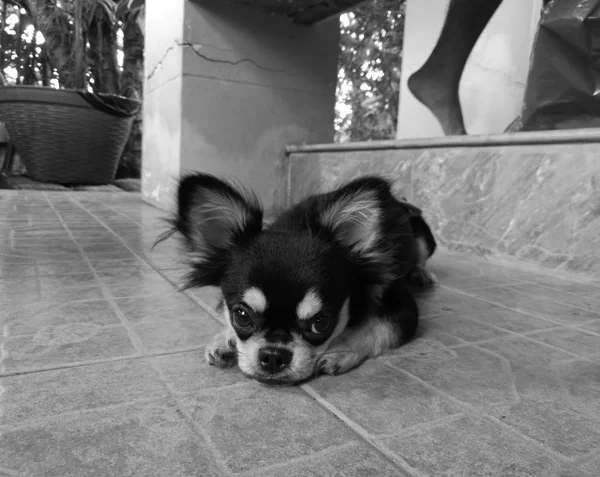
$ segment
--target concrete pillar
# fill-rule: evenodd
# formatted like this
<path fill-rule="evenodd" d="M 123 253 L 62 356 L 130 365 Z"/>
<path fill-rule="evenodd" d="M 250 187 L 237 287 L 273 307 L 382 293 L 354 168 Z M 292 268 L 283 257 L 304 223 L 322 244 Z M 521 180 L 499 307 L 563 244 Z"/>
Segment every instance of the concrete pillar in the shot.
<path fill-rule="evenodd" d="M 337 17 L 310 27 L 297 26 L 283 18 L 267 15 L 246 7 L 240 7 L 214 0 L 172 0 L 167 10 L 159 0 L 150 0 L 146 5 L 146 90 L 144 117 L 143 198 L 161 207 L 170 207 L 176 178 L 187 171 L 200 171 L 235 177 L 256 191 L 269 212 L 286 205 L 287 173 L 283 153 L 285 144 L 332 142 L 339 39 L 339 27 Z M 174 24 L 164 26 L 166 20 Z"/>
<path fill-rule="evenodd" d="M 460 85 L 459 92 L 465 126 L 468 134 L 483 134 L 502 133 L 506 128 L 520 113 L 529 66 L 531 51 L 542 7 L 542 0 L 525 1 L 521 0 L 504 0 L 482 34 L 474 48 L 464 70 Z M 407 0 L 398 119 L 397 139 L 444 136 L 442 130 L 434 115 L 413 96 L 407 86 L 407 79 L 424 64 L 436 44 L 446 16 L 449 0 Z"/>
<path fill-rule="evenodd" d="M 173 178 L 178 177 L 180 170 L 182 110 L 183 58 L 180 45 L 183 41 L 183 37 L 186 0 L 170 0 L 168 9 L 161 0 L 147 0 L 145 6 L 145 69 L 143 117 L 142 172 L 142 196 L 147 201 L 164 208 L 169 207 L 173 190 Z"/>

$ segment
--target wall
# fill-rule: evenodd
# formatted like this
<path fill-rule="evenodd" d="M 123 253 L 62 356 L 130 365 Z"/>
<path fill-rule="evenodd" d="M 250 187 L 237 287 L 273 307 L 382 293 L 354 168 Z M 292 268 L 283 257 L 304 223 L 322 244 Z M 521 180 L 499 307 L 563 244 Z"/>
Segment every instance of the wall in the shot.
<path fill-rule="evenodd" d="M 285 201 L 284 149 L 287 144 L 332 141 L 339 37 L 337 18 L 308 28 L 294 25 L 288 20 L 266 15 L 247 8 L 199 1 L 188 5 L 185 36 L 187 46 L 184 51 L 182 171 L 197 170 L 234 176 L 256 191 L 267 209 L 276 209 Z"/>
<path fill-rule="evenodd" d="M 460 85 L 459 92 L 466 129 L 469 134 L 481 134 L 500 133 L 519 115 L 522 104 L 532 46 L 540 15 L 542 0 L 504 0 L 477 42 L 464 70 Z M 402 64 L 397 139 L 443 136 L 442 130 L 433 114 L 413 96 L 407 86 L 407 79 L 424 64 L 433 49 L 444 22 L 449 0 L 408 0 L 407 6 Z"/>
<path fill-rule="evenodd" d="M 143 197 L 162 207 L 170 207 L 177 177 L 187 172 L 198 171 L 234 177 L 256 191 L 268 212 L 279 209 L 285 200 L 284 148 L 288 144 L 332 141 L 339 41 L 339 26 L 337 18 L 309 27 L 295 25 L 286 19 L 264 14 L 249 8 L 211 1 L 196 0 L 190 1 L 176 0 L 179 17 L 166 19 L 169 24 L 165 33 L 152 1 L 146 21 L 147 51 L 147 107 L 144 134 L 145 139 Z M 164 77 L 158 90 L 153 86 L 157 76 Z"/>
<path fill-rule="evenodd" d="M 405 195 L 416 205 L 422 208 L 440 243 L 448 249 L 499 257 L 508 256 L 540 264 L 554 269 L 587 274 L 600 279 L 600 132 L 571 131 L 574 136 L 581 132 L 584 142 L 568 143 L 543 143 L 562 137 L 555 132 L 524 134 L 538 139 L 536 144 L 510 144 L 506 135 L 496 138 L 470 138 L 461 145 L 446 145 L 424 141 L 390 142 L 389 148 L 380 150 L 356 150 L 321 152 L 296 152 L 290 155 L 290 201 L 294 202 L 311 193 L 328 189 L 343 181 L 370 173 L 382 174 L 393 179 L 397 194 Z M 377 147 L 377 143 L 370 144 L 363 143 L 364 147 Z"/>
<path fill-rule="evenodd" d="M 180 165 L 183 73 L 182 75 L 182 51 L 179 45 L 183 38 L 183 30 L 185 7 L 185 0 L 171 0 L 167 9 L 161 2 L 151 1 L 146 3 L 145 24 L 145 41 L 143 125 L 142 164 L 142 193 L 145 200 L 155 205 L 166 208 L 172 205 L 173 191 L 175 179 L 179 175 Z"/>

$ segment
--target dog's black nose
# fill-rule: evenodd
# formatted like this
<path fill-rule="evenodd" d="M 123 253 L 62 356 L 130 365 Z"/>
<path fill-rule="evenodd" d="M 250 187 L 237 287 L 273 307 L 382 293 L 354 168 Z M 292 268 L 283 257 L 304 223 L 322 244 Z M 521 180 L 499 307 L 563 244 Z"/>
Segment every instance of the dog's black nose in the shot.
<path fill-rule="evenodd" d="M 271 374 L 275 374 L 282 371 L 290 365 L 294 354 L 288 350 L 283 348 L 271 346 L 267 346 L 260 349 L 258 357 L 260 364 L 264 370 Z"/>

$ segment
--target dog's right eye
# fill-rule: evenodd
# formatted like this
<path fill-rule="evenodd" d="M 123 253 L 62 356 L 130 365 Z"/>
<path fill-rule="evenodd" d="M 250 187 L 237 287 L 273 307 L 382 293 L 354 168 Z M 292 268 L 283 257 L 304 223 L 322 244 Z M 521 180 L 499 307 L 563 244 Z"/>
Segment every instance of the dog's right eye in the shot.
<path fill-rule="evenodd" d="M 235 326 L 243 330 L 247 330 L 253 327 L 254 323 L 250 314 L 248 310 L 240 306 L 234 306 L 231 313 L 232 321 Z"/>

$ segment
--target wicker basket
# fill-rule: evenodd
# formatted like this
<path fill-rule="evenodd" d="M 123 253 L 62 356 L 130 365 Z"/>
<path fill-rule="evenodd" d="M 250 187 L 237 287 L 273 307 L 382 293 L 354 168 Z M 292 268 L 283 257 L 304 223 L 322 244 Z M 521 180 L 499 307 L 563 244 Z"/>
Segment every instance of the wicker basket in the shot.
<path fill-rule="evenodd" d="M 119 161 L 129 136 L 136 111 L 122 112 L 110 107 L 98 107 L 84 97 L 88 93 L 33 86 L 0 86 L 0 121 L 4 122 L 17 151 L 21 157 L 31 178 L 38 181 L 65 184 L 97 185 L 111 183 L 114 179 Z M 130 102 L 134 100 L 112 96 L 112 100 L 119 99 Z"/>

